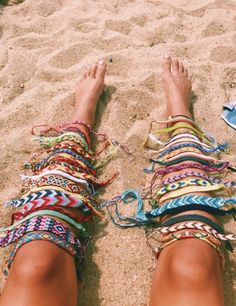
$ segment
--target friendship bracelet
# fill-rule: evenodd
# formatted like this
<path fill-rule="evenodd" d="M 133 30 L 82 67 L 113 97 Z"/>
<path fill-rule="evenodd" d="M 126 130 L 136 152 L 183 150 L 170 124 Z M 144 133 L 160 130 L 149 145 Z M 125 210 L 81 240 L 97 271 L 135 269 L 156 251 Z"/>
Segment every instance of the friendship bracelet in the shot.
<path fill-rule="evenodd" d="M 71 218 L 62 213 L 56 211 L 48 210 L 41 210 L 37 211 L 32 213 L 33 214 L 28 215 L 23 219 L 20 220 L 16 222 L 12 225 L 7 227 L 1 228 L 0 229 L 0 233 L 4 232 L 9 231 L 15 228 L 26 221 L 34 217 L 39 216 L 52 216 L 65 221 L 77 229 L 82 233 L 86 231 L 85 230 L 84 227 L 80 224 L 74 221 L 75 220 Z"/>
<path fill-rule="evenodd" d="M 17 253 L 21 247 L 30 242 L 40 240 L 50 242 L 65 250 L 67 252 L 74 257 L 79 256 L 77 251 L 66 241 L 60 238 L 60 236 L 50 233 L 37 233 L 33 232 L 27 234 L 20 239 L 10 254 L 9 259 L 8 257 L 7 267 L 4 271 L 5 276 L 8 276 L 8 272 Z"/>
<path fill-rule="evenodd" d="M 220 167 L 216 169 L 214 166 L 208 166 L 197 163 L 186 163 L 184 164 L 172 166 L 169 166 L 165 168 L 162 168 L 155 170 L 155 174 L 153 175 L 165 175 L 174 172 L 186 169 L 190 169 L 193 168 L 210 172 L 216 172 L 221 171 L 227 168 L 229 164 L 230 163 L 226 163 L 224 164 Z M 151 172 L 149 171 L 145 171 L 148 169 L 144 169 L 144 171 L 145 172 Z"/>
<path fill-rule="evenodd" d="M 82 146 L 87 153 L 92 154 L 92 152 L 89 148 L 88 144 L 87 143 L 82 137 L 75 133 L 71 132 L 65 132 L 67 133 L 63 133 L 63 134 L 56 137 L 52 137 L 36 136 L 34 137 L 34 141 L 38 141 L 42 147 L 50 147 L 56 144 L 66 140 L 74 141 Z"/>
<path fill-rule="evenodd" d="M 186 172 L 177 174 L 172 177 L 170 177 L 161 182 L 161 186 L 165 186 L 171 183 L 175 183 L 177 181 L 181 180 L 185 178 L 192 177 L 200 177 L 209 181 L 214 184 L 222 184 L 226 186 L 227 187 L 235 187 L 236 185 L 236 181 L 227 181 L 211 176 L 207 175 L 204 173 L 199 172 L 195 171 L 188 171 Z"/>
<path fill-rule="evenodd" d="M 207 154 L 216 152 L 217 151 L 222 151 L 218 149 L 221 146 L 217 146 L 217 148 L 215 148 L 207 149 L 198 144 L 192 143 L 181 143 L 176 145 L 175 145 L 168 148 L 163 151 L 157 158 L 157 159 L 162 157 L 168 153 L 169 153 L 178 149 L 182 149 L 190 147 L 190 148 L 192 147 L 197 149 Z"/>
<path fill-rule="evenodd" d="M 165 161 L 167 160 L 168 162 L 175 161 L 177 159 L 183 158 L 186 157 L 192 157 L 201 159 L 205 161 L 210 161 L 208 162 L 216 163 L 220 161 L 212 157 L 201 154 L 199 154 L 192 152 L 186 151 L 188 152 L 181 153 L 172 157 L 167 159 L 162 159 L 158 161 Z"/>
<path fill-rule="evenodd" d="M 163 154 L 161 158 L 158 157 L 155 159 L 163 161 L 168 161 L 172 160 L 176 158 L 178 158 L 185 154 L 189 154 L 193 155 L 197 154 L 201 156 L 202 156 L 202 152 L 204 154 L 202 151 L 197 148 L 195 148 L 191 146 L 183 148 L 178 148 L 172 151 L 168 152 L 165 154 Z"/>
<path fill-rule="evenodd" d="M 176 123 L 176 124 L 172 126 L 167 128 L 163 128 L 155 132 L 155 133 L 160 134 L 164 134 L 175 131 L 176 130 L 180 128 L 186 128 L 192 131 L 196 134 L 202 138 L 204 138 L 208 141 L 209 141 L 204 134 L 200 130 L 195 128 L 191 125 L 187 123 Z M 175 136 L 174 133 L 173 135 Z"/>
<path fill-rule="evenodd" d="M 83 200 L 85 199 L 80 196 L 75 196 L 74 194 L 66 193 L 55 189 L 43 189 L 33 192 L 31 192 L 24 194 L 21 198 L 9 201 L 4 204 L 7 206 L 12 206 L 19 207 L 24 205 L 30 202 L 32 202 L 38 199 L 46 197 L 51 197 L 50 201 L 53 198 L 59 202 L 62 201 L 67 201 L 70 207 L 79 207 L 83 205 Z"/>
<path fill-rule="evenodd" d="M 82 210 L 84 210 L 84 206 L 86 206 L 93 213 L 97 216 L 103 219 L 103 215 L 97 211 L 95 207 L 88 202 L 91 201 L 95 202 L 95 200 L 91 198 L 88 197 L 86 198 L 80 194 L 65 192 L 69 195 L 73 194 L 72 195 L 68 200 L 68 196 L 62 196 L 58 201 L 58 197 L 54 198 L 49 197 L 45 198 L 40 198 L 36 200 L 32 201 L 23 207 L 20 211 L 20 212 L 24 212 L 27 210 L 32 209 L 33 206 L 38 207 L 44 207 L 50 205 L 57 205 L 69 207 L 77 208 L 82 206 Z M 47 185 L 46 187 L 50 190 L 58 191 L 64 193 L 65 191 L 63 188 L 52 186 Z M 32 193 L 35 193 L 39 191 L 45 192 L 45 187 L 38 187 L 33 189 L 32 188 Z M 31 194 L 30 192 L 29 195 Z"/>
<path fill-rule="evenodd" d="M 189 193 L 202 192 L 209 192 L 218 190 L 223 188 L 225 186 L 221 185 L 212 185 L 210 186 L 190 186 L 184 187 L 178 190 L 176 190 L 169 192 L 160 198 L 159 201 L 162 202 L 172 199 L 177 197 L 182 196 Z"/>
<path fill-rule="evenodd" d="M 74 153 L 72 150 L 68 149 L 55 149 L 50 153 L 49 153 L 47 157 L 43 159 L 42 160 L 42 161 L 34 166 L 40 168 L 40 166 L 47 162 L 51 157 L 58 154 L 59 153 L 65 153 L 72 156 L 73 157 L 80 160 L 81 161 L 88 167 L 94 169 L 93 165 L 85 158 L 84 158 L 78 154 Z M 62 156 L 64 156 L 63 154 Z"/>
<path fill-rule="evenodd" d="M 91 189 L 91 185 L 84 179 L 80 179 L 65 172 L 58 170 L 45 170 L 38 175 L 31 176 L 21 175 L 20 175 L 22 180 L 26 180 L 33 181 L 37 180 L 45 176 L 50 175 L 59 175 L 65 178 L 71 179 L 70 180 L 80 184 L 90 193 L 92 193 Z"/>
<path fill-rule="evenodd" d="M 151 218 L 154 218 L 161 215 L 165 212 L 166 215 L 170 209 L 171 210 L 172 210 L 179 207 L 186 207 L 187 210 L 189 205 L 195 205 L 197 211 L 198 210 L 202 210 L 203 206 L 213 208 L 218 210 L 219 209 L 227 211 L 227 207 L 229 211 L 236 211 L 234 207 L 236 203 L 236 198 L 229 198 L 213 197 L 189 195 L 187 196 L 180 197 L 172 200 L 157 208 L 156 208 L 149 212 L 145 213 L 142 212 L 142 208 L 137 210 L 137 219 L 141 218 L 141 220 L 148 221 L 150 217 Z"/>
<path fill-rule="evenodd" d="M 186 215 L 181 215 L 169 218 L 161 223 L 161 227 L 168 227 L 180 222 L 191 221 L 204 223 L 208 225 L 214 229 L 218 232 L 222 234 L 224 234 L 224 231 L 222 227 L 215 222 L 208 218 L 208 217 L 196 214 L 190 214 Z"/>
<path fill-rule="evenodd" d="M 59 235 L 62 239 L 66 240 L 69 243 L 74 246 L 78 246 L 78 240 L 70 229 L 63 224 L 58 222 L 54 219 L 50 218 L 46 216 L 38 216 L 28 220 L 12 230 L 7 232 L 4 237 L 0 237 L 0 247 L 5 247 L 12 243 L 13 242 L 21 238 L 25 234 L 29 232 L 39 231 L 43 231 L 48 232 Z"/>
<path fill-rule="evenodd" d="M 176 183 L 172 183 L 167 185 L 166 186 L 159 189 L 155 194 L 156 196 L 160 196 L 163 195 L 168 192 L 171 191 L 178 190 L 176 189 L 182 188 L 188 186 L 204 186 L 204 187 L 208 186 L 212 186 L 212 185 L 209 181 L 201 179 L 193 178 L 192 179 L 186 180 L 182 180 Z"/>
<path fill-rule="evenodd" d="M 27 211 L 22 212 L 18 211 L 18 212 L 12 214 L 12 224 L 16 221 L 20 220 L 30 214 L 37 211 L 44 209 L 56 211 L 61 213 L 69 217 L 78 223 L 82 223 L 87 221 L 91 219 L 93 216 L 93 215 L 89 209 L 90 214 L 87 214 L 88 211 L 86 211 L 86 214 L 83 210 L 82 213 L 82 214 L 78 216 L 72 213 L 71 214 L 72 210 L 69 211 L 65 208 L 58 206 L 46 206 L 42 205 L 42 206 L 37 208 L 33 207 Z"/>
<path fill-rule="evenodd" d="M 165 247 L 171 243 L 172 243 L 174 239 L 176 241 L 184 239 L 195 238 L 206 242 L 216 249 L 218 251 L 221 245 L 221 242 L 215 238 L 208 234 L 203 232 L 185 231 L 185 232 L 178 234 L 170 234 L 170 237 L 168 241 L 163 241 L 163 247 Z"/>
<path fill-rule="evenodd" d="M 73 170 L 68 167 L 67 167 L 60 165 L 54 164 L 56 165 L 50 165 L 46 168 L 44 169 L 42 173 L 46 173 L 50 174 L 50 172 L 51 170 L 53 174 L 53 171 L 61 171 L 66 174 L 71 175 L 74 177 L 83 179 L 87 181 L 90 181 L 88 182 L 94 184 L 97 186 L 105 186 L 112 182 L 117 174 L 119 173 L 116 173 L 110 178 L 104 181 L 102 181 L 91 175 L 90 174 L 78 172 Z M 34 178 L 34 176 L 23 176 L 23 180 L 25 177 L 26 179 L 28 178 L 30 179 L 31 177 Z"/>
<path fill-rule="evenodd" d="M 208 166 L 207 171 L 219 171 L 223 169 L 227 168 L 235 172 L 236 172 L 236 169 L 233 168 L 229 166 L 230 164 L 229 162 L 225 162 L 217 164 L 212 164 L 202 159 L 196 157 L 190 156 L 187 156 L 168 162 L 155 161 L 157 160 L 150 159 L 151 164 L 152 163 L 149 169 L 147 168 L 144 169 L 144 172 L 149 173 L 154 172 L 155 163 L 165 167 L 167 166 L 171 166 L 185 161 L 192 161 L 202 164 L 200 165 Z M 188 166 L 194 163 L 189 163 L 185 165 L 189 165 L 186 167 L 182 168 L 183 165 L 178 165 L 180 166 L 179 169 L 191 168 L 193 168 Z M 198 168 L 195 166 L 194 166 L 194 168 Z M 200 168 L 203 169 L 204 167 Z M 193 164 L 196 165 L 195 163 Z"/>
<path fill-rule="evenodd" d="M 230 234 L 226 235 L 222 234 L 215 230 L 211 227 L 203 223 L 199 222 L 185 222 L 187 223 L 182 223 L 178 225 L 175 225 L 171 227 L 162 227 L 155 229 L 160 233 L 166 235 L 166 234 L 178 232 L 178 231 L 188 229 L 193 230 L 198 230 L 206 232 L 211 235 L 218 239 L 223 241 L 232 240 L 236 240 L 236 235 Z"/>
<path fill-rule="evenodd" d="M 84 157 L 85 158 L 91 161 L 94 156 L 94 154 L 89 154 L 79 146 L 78 145 L 69 143 L 69 142 L 64 141 L 59 143 L 58 143 L 54 145 L 45 152 L 49 153 L 52 152 L 56 149 L 68 149 L 74 152 L 74 153 L 83 155 Z"/>
<path fill-rule="evenodd" d="M 53 156 L 45 162 L 42 164 L 40 164 L 32 165 L 33 170 L 40 170 L 46 167 L 51 164 L 55 163 L 56 161 L 60 161 L 65 162 L 69 164 L 79 168 L 80 170 L 85 171 L 88 173 L 91 173 L 92 175 L 96 175 L 96 170 L 86 166 L 81 160 L 74 159 L 74 158 L 69 156 L 66 154 L 59 154 L 54 156 Z"/>
<path fill-rule="evenodd" d="M 77 183 L 72 182 L 74 181 L 68 180 L 68 179 L 58 175 L 45 175 L 38 180 L 31 181 L 29 184 L 31 190 L 32 189 L 39 187 L 45 187 L 50 186 L 59 187 L 65 190 L 65 192 L 68 192 L 80 194 L 86 196 L 86 192 L 88 194 L 87 190 Z"/>

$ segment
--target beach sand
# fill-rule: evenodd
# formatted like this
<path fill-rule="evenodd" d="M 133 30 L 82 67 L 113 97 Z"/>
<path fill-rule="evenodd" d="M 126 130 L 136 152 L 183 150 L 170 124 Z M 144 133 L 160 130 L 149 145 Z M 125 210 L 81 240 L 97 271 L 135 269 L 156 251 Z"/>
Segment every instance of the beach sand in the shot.
<path fill-rule="evenodd" d="M 235 131 L 226 125 L 220 116 L 224 102 L 236 98 L 236 2 L 232 0 L 165 0 L 161 1 L 153 0 L 97 0 L 37 0 L 27 0 L 21 3 L 17 1 L 9 1 L 9 5 L 0 7 L 0 142 L 1 164 L 0 197 L 1 203 L 19 194 L 22 188 L 19 174 L 23 172 L 21 166 L 29 160 L 31 151 L 35 147 L 30 140 L 31 127 L 38 124 L 54 124 L 68 120 L 73 111 L 75 87 L 84 68 L 104 57 L 108 65 L 105 93 L 99 104 L 97 130 L 104 131 L 130 149 L 132 156 L 119 149 L 118 157 L 108 164 L 104 173 L 105 177 L 118 170 L 121 174 L 106 190 L 101 196 L 101 200 L 109 199 L 128 188 L 142 189 L 151 178 L 143 172 L 143 167 L 148 164 L 148 156 L 140 147 L 146 138 L 151 120 L 165 117 L 166 108 L 161 79 L 161 58 L 166 54 L 180 58 L 188 66 L 193 82 L 193 90 L 195 94 L 195 116 L 201 126 L 215 134 L 220 142 L 235 140 Z M 140 229 L 118 229 L 110 222 L 100 222 L 96 227 L 94 239 L 88 252 L 83 284 L 80 291 L 80 306 L 147 306 L 152 274 L 148 270 L 153 264 L 152 251 L 147 247 L 144 231 Z M 235 299 L 235 254 L 227 258 L 224 270 L 226 305 L 233 306 Z M 1 206 L 1 226 L 9 224 L 11 210 Z M 236 232 L 232 219 L 228 218 L 225 229 Z M 226 157 L 236 164 L 235 146 L 233 155 Z M 2 263 L 8 251 L 3 250 L 0 258 Z M 125 207 L 129 214 L 132 210 L 132 205 Z M 1 276 L 2 286 L 5 278 Z"/>

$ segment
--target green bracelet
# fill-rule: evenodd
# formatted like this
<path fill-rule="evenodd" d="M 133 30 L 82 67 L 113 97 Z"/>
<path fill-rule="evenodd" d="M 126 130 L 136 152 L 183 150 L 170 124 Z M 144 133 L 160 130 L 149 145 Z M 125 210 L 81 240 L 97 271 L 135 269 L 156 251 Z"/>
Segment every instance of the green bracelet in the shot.
<path fill-rule="evenodd" d="M 53 216 L 65 221 L 76 228 L 82 232 L 85 232 L 85 228 L 82 225 L 66 215 L 56 211 L 50 210 L 38 210 L 40 211 L 33 212 L 33 213 L 18 221 L 12 225 L 8 227 L 4 228 L 0 228 L 0 233 L 3 232 L 8 231 L 13 229 L 19 225 L 32 218 L 36 216 L 46 215 Z"/>
<path fill-rule="evenodd" d="M 178 123 L 170 127 L 161 129 L 156 132 L 156 133 L 160 134 L 164 134 L 175 130 L 181 128 L 186 128 L 191 130 L 197 134 L 199 136 L 204 138 L 209 141 L 207 137 L 199 130 L 195 128 L 191 125 L 190 124 L 181 122 L 182 123 Z"/>

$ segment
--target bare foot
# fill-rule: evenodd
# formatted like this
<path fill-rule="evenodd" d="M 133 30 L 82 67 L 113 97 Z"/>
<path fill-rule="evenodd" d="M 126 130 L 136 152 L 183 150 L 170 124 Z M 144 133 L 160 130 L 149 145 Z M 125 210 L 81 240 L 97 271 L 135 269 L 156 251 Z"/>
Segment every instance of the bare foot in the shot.
<path fill-rule="evenodd" d="M 78 85 L 76 92 L 76 100 L 75 111 L 73 115 L 72 120 L 82 120 L 89 124 L 89 125 L 93 126 L 95 118 L 95 114 L 98 100 L 102 93 L 104 88 L 104 81 L 106 69 L 106 65 L 102 59 L 99 63 L 94 65 L 85 71 Z"/>
<path fill-rule="evenodd" d="M 186 67 L 184 67 L 183 63 L 176 59 L 172 59 L 167 55 L 163 60 L 162 64 L 163 68 L 163 72 L 162 76 L 164 88 L 167 99 L 167 104 L 168 116 L 183 115 L 190 117 L 192 117 L 189 111 L 189 97 L 191 89 L 191 82 L 188 76 L 188 71 Z"/>

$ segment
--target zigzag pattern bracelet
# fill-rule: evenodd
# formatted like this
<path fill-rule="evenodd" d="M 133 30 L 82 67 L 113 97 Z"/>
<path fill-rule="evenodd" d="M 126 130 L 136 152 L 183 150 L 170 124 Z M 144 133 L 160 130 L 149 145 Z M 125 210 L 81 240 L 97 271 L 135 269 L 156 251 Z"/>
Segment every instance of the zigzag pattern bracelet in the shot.
<path fill-rule="evenodd" d="M 7 269 L 4 270 L 4 273 L 7 277 L 8 273 L 8 272 L 17 253 L 22 246 L 33 241 L 36 241 L 41 240 L 50 242 L 60 247 L 70 254 L 70 255 L 75 256 L 78 263 L 80 259 L 80 255 L 77 250 L 74 249 L 72 245 L 63 239 L 59 236 L 51 233 L 39 233 L 31 232 L 20 238 L 20 239 L 10 254 L 7 264 Z"/>
<path fill-rule="evenodd" d="M 228 240 L 236 240 L 236 235 L 230 234 L 225 235 L 220 233 L 214 229 L 210 226 L 203 223 L 202 222 L 190 221 L 191 222 L 180 223 L 182 224 L 170 226 L 157 228 L 156 231 L 158 231 L 160 233 L 165 235 L 170 233 L 174 233 L 181 230 L 188 229 L 194 229 L 206 232 L 218 239 L 221 240 L 225 241 Z"/>
<path fill-rule="evenodd" d="M 178 189 L 181 188 L 188 186 L 210 186 L 212 185 L 209 181 L 201 179 L 193 178 L 189 180 L 182 180 L 176 183 L 172 183 L 167 185 L 164 187 L 163 187 L 156 192 L 155 195 L 158 196 L 164 195 L 166 193 L 170 191 L 173 191 Z"/>
<path fill-rule="evenodd" d="M 15 241 L 19 239 L 28 232 L 41 231 L 49 232 L 57 235 L 72 245 L 78 247 L 80 247 L 80 243 L 79 239 L 76 238 L 74 234 L 69 228 L 53 219 L 46 216 L 38 216 L 33 218 L 32 218 L 23 223 L 18 227 L 16 227 L 10 231 L 7 232 L 5 236 L 0 237 L 0 247 L 5 247 Z"/>
<path fill-rule="evenodd" d="M 208 166 L 197 163 L 187 163 L 179 165 L 171 166 L 165 167 L 167 168 L 162 168 L 155 170 L 155 175 L 165 175 L 169 173 L 175 172 L 186 169 L 191 168 L 193 168 L 210 172 L 218 172 L 223 170 L 227 168 L 229 164 L 228 162 L 224 164 L 223 163 L 221 167 L 216 168 L 213 166 Z M 152 171 L 145 171 L 148 169 L 145 169 L 144 168 L 144 172 L 154 172 Z"/>
<path fill-rule="evenodd" d="M 73 141 L 77 143 L 82 146 L 87 153 L 92 154 L 92 152 L 89 147 L 87 143 L 84 138 L 77 134 L 72 132 L 67 132 L 60 135 L 61 136 L 53 137 L 48 137 L 38 136 L 34 137 L 34 141 L 38 141 L 42 147 L 50 147 L 57 143 L 59 143 L 65 140 L 68 140 Z"/>
<path fill-rule="evenodd" d="M 169 153 L 178 149 L 186 148 L 188 147 L 192 147 L 197 149 L 203 152 L 204 153 L 214 153 L 220 151 L 219 148 L 221 146 L 219 146 L 216 148 L 207 149 L 198 144 L 190 143 L 180 143 L 180 144 L 172 146 L 164 150 L 156 159 L 158 159 L 162 157 L 168 153 Z"/>
<path fill-rule="evenodd" d="M 62 153 L 65 153 L 72 156 L 73 157 L 80 160 L 81 161 L 88 167 L 93 169 L 94 171 L 95 169 L 91 163 L 85 158 L 80 155 L 75 153 L 69 149 L 54 149 L 51 153 L 47 154 L 49 155 L 43 159 L 42 160 L 42 161 L 35 165 L 34 166 L 34 167 L 39 169 L 40 168 L 52 157 L 55 155 Z"/>
<path fill-rule="evenodd" d="M 147 221 L 151 218 L 154 218 L 163 214 L 163 213 L 167 214 L 170 210 L 181 207 L 186 207 L 186 211 L 188 209 L 187 205 L 199 205 L 199 210 L 203 206 L 207 206 L 218 210 L 223 208 L 225 206 L 224 210 L 227 211 L 227 207 L 231 210 L 235 211 L 235 208 L 232 206 L 236 204 L 236 198 L 230 198 L 212 197 L 200 196 L 190 195 L 188 196 L 180 197 L 172 200 L 157 208 L 151 211 L 144 214 L 140 210 L 137 214 L 138 221 L 140 216 L 141 218 L 140 220 L 141 222 L 143 217 L 145 219 L 142 221 Z"/>
<path fill-rule="evenodd" d="M 170 177 L 161 182 L 161 185 L 164 186 L 168 184 L 173 183 L 182 179 L 189 177 L 200 177 L 209 181 L 214 184 L 222 184 L 226 186 L 227 187 L 235 187 L 236 185 L 236 181 L 228 181 L 216 178 L 216 177 L 206 175 L 206 174 L 200 172 L 194 171 L 188 171 L 186 172 L 174 175 L 173 177 Z"/>

